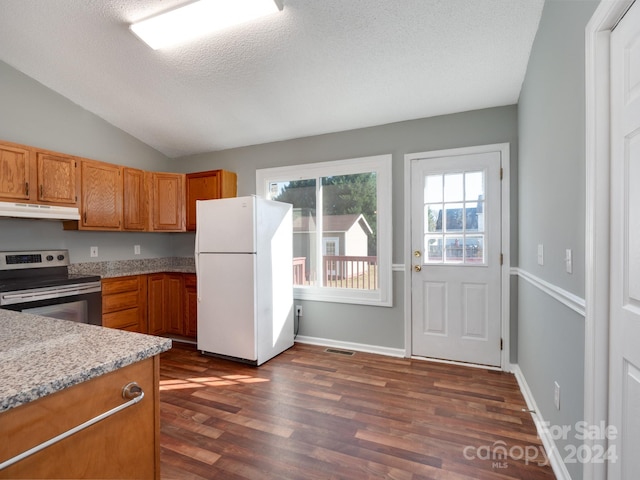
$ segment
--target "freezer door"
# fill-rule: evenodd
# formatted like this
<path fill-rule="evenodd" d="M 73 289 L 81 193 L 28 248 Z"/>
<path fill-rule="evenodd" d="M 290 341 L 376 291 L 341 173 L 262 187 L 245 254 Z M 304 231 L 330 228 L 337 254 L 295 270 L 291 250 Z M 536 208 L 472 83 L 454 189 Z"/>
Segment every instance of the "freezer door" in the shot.
<path fill-rule="evenodd" d="M 201 351 L 229 356 L 251 361 L 257 361 L 255 294 L 254 284 L 255 280 L 255 254 L 200 254 L 198 267 L 199 285 L 197 316 L 197 348 Z"/>
<path fill-rule="evenodd" d="M 196 205 L 197 228 L 196 239 L 196 248 L 198 252 L 218 252 L 242 253 L 255 252 L 255 196 L 209 200 L 197 200 Z"/>

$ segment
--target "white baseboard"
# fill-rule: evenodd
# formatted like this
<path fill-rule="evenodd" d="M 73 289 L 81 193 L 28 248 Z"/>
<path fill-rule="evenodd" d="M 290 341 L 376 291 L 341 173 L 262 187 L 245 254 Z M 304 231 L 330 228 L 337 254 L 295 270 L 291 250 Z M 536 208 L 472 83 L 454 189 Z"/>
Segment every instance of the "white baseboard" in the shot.
<path fill-rule="evenodd" d="M 405 357 L 405 350 L 403 349 L 356 343 L 340 341 L 322 338 L 304 336 L 298 335 L 295 339 L 296 342 L 307 344 L 330 347 L 356 351 L 385 355 L 395 357 Z"/>
<path fill-rule="evenodd" d="M 561 456 L 554 440 L 549 431 L 545 426 L 546 424 L 538 408 L 532 393 L 521 370 L 517 364 L 511 366 L 515 376 L 532 417 L 536 426 L 537 432 L 543 444 L 548 459 L 557 480 L 571 480 L 571 477 Z"/>

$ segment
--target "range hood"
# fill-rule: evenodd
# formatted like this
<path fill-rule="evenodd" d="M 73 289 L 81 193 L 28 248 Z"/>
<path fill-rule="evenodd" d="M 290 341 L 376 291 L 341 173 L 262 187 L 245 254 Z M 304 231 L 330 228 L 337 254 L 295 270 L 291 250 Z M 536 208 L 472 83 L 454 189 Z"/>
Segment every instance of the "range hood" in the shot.
<path fill-rule="evenodd" d="M 59 220 L 80 220 L 79 208 L 73 207 L 68 207 L 32 204 L 5 202 L 0 202 L 0 217 L 27 218 L 36 219 Z"/>

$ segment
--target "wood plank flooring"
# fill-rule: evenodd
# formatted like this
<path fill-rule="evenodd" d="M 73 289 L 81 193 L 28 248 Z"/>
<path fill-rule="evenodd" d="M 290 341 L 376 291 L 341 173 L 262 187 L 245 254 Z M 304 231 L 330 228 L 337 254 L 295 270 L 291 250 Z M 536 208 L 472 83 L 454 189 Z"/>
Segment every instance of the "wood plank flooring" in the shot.
<path fill-rule="evenodd" d="M 326 352 L 324 347 L 299 344 L 258 368 L 200 355 L 193 345 L 174 343 L 174 349 L 161 355 L 161 479 L 284 480 L 373 479 L 415 480 L 434 479 L 554 479 L 531 420 L 513 374 L 356 352 L 353 356 Z"/>

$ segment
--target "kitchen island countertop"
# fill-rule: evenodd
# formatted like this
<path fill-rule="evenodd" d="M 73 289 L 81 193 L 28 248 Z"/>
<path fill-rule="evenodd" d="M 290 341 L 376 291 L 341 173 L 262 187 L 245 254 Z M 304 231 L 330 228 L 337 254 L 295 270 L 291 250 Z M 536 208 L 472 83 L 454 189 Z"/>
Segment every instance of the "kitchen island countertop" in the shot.
<path fill-rule="evenodd" d="M 44 317 L 0 309 L 0 412 L 10 409 L 153 356 L 170 349 L 172 344 L 170 339 Z"/>

